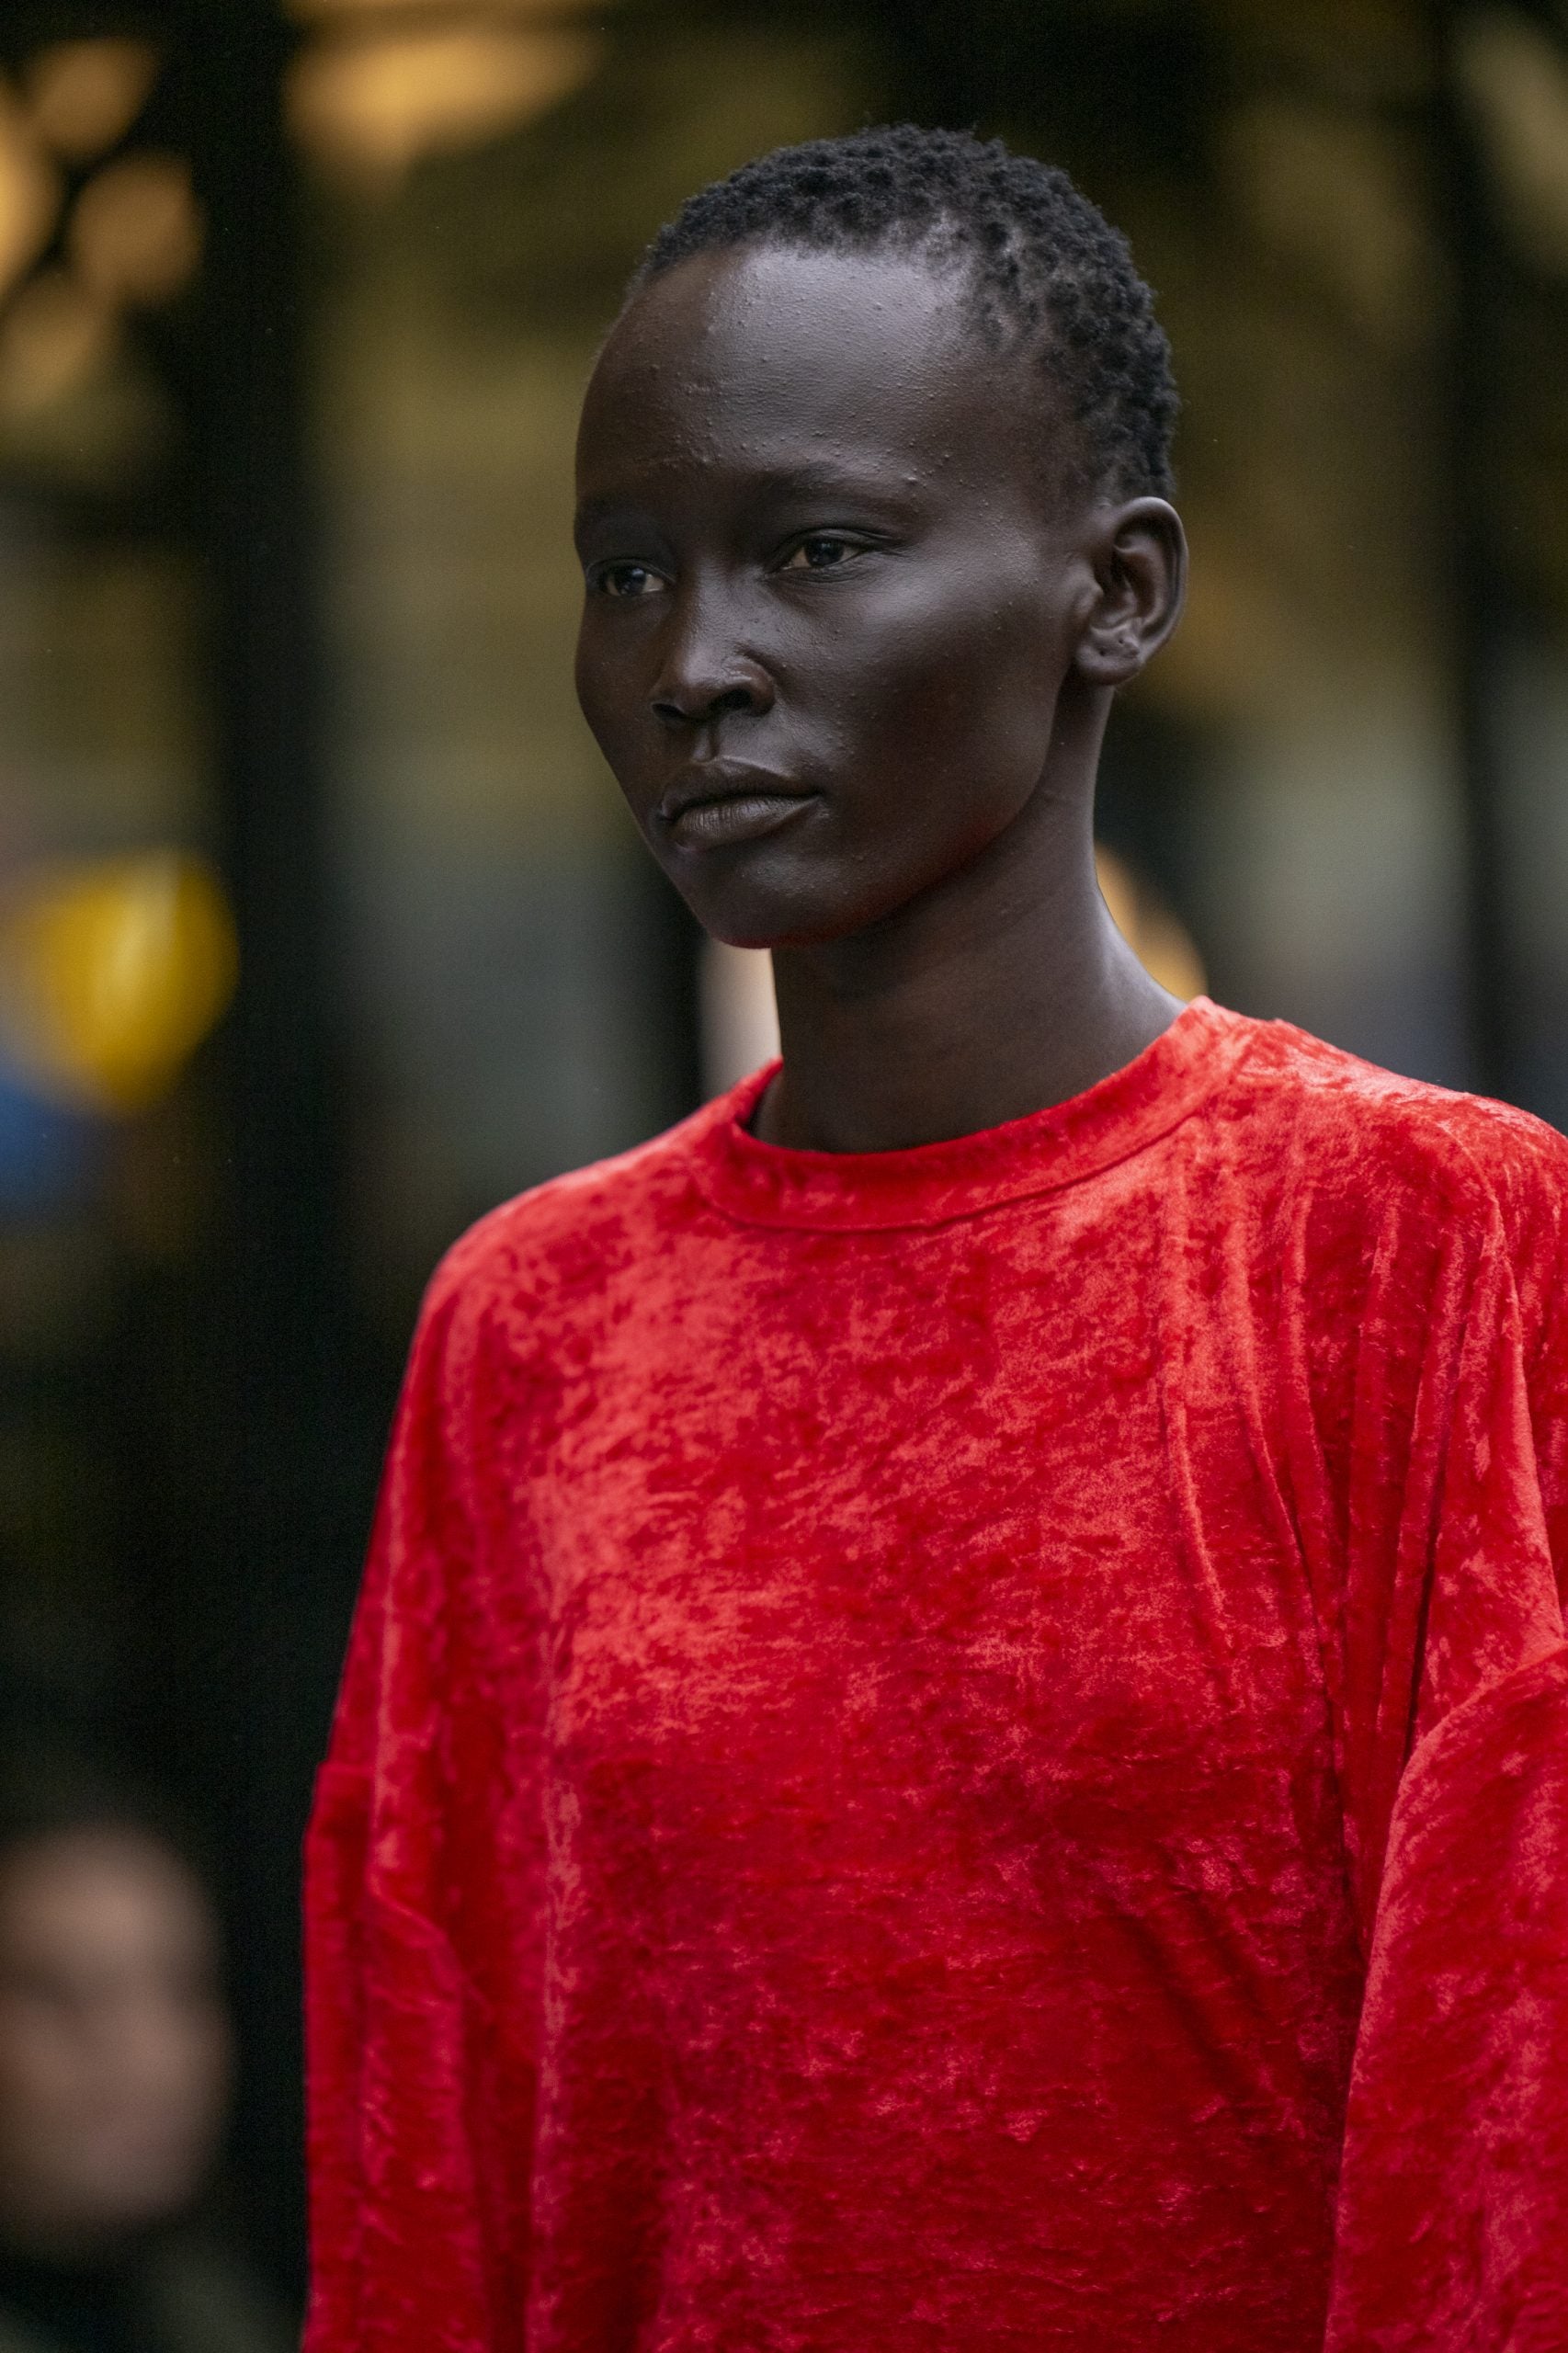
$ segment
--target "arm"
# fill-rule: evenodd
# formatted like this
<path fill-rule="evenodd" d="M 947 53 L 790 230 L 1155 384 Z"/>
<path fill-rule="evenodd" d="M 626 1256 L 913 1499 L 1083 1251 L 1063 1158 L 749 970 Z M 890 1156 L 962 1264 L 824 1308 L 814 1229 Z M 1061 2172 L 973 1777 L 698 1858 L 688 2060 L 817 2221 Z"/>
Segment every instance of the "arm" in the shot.
<path fill-rule="evenodd" d="M 398 1415 L 328 1758 L 307 1843 L 306 1944 L 312 2286 L 306 2347 L 322 2353 L 521 2353 L 526 2283 L 528 2153 L 531 2149 L 539 1838 L 530 1804 L 526 1631 L 506 1621 L 492 1584 L 495 1530 L 486 1527 L 483 1344 L 460 1299 L 434 1300 L 422 1324 Z M 493 1685 L 505 1665 L 512 1704 L 502 1710 Z"/>
<path fill-rule="evenodd" d="M 1451 1349 L 1430 1352 L 1414 1422 L 1416 1437 L 1400 1467 L 1399 1525 L 1408 1537 L 1425 1529 L 1423 1596 L 1406 1677 L 1351 1669 L 1346 1682 L 1377 1718 L 1350 1726 L 1346 1748 L 1363 1747 L 1361 1856 L 1381 1865 L 1369 1893 L 1369 1963 L 1351 2088 L 1341 2181 L 1330 2353 L 1549 2353 L 1568 2329 L 1568 1665 L 1551 1544 L 1552 1471 L 1542 1456 L 1540 1399 L 1560 1377 L 1561 1328 L 1537 1351 L 1524 1330 L 1506 1247 L 1494 1237 L 1463 1301 Z M 1378 1750 L 1393 1756 L 1392 1819 L 1383 1836 Z M 1390 1700 L 1403 1680 L 1403 1736 Z"/>
<path fill-rule="evenodd" d="M 1557 2353 L 1568 2326 L 1568 1654 L 1561 1650 L 1490 1687 L 1430 1736 L 1410 1763 L 1395 1815 L 1358 2044 L 1341 2183 L 1335 2294 L 1327 2342 L 1332 2353 Z"/>

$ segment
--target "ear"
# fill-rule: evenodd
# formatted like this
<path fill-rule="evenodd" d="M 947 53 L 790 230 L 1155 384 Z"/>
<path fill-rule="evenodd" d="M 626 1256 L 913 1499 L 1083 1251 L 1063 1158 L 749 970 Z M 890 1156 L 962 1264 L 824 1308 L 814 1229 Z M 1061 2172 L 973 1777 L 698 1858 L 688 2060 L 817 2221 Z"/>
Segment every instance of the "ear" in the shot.
<path fill-rule="evenodd" d="M 1147 495 L 1099 513 L 1091 551 L 1096 590 L 1096 601 L 1083 630 L 1074 659 L 1075 668 L 1091 685 L 1115 688 L 1133 680 L 1170 636 L 1179 619 L 1185 596 L 1187 553 L 1183 524 L 1173 507 L 1163 499 Z"/>

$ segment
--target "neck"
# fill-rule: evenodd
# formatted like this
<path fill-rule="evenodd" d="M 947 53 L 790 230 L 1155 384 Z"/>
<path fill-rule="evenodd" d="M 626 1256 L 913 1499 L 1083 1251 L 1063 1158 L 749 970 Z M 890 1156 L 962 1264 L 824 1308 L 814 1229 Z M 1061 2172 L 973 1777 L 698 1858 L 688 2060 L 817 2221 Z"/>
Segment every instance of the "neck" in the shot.
<path fill-rule="evenodd" d="M 1043 785 L 1017 821 L 969 866 L 872 927 L 825 946 L 777 950 L 773 959 L 785 1066 L 760 1105 L 755 1130 L 764 1141 L 806 1149 L 863 1153 L 906 1148 L 985 1130 L 1074 1097 L 1131 1062 L 1169 1026 L 1180 1006 L 1148 976 L 1112 924 L 1095 881 L 1089 787 L 1067 796 Z"/>

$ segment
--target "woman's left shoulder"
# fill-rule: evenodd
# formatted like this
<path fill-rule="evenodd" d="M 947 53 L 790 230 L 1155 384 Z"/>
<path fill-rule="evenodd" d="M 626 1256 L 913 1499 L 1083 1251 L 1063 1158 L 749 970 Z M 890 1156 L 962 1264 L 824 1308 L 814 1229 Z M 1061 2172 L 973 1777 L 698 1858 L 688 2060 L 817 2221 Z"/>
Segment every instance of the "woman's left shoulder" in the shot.
<path fill-rule="evenodd" d="M 1507 1225 L 1560 1222 L 1568 1211 L 1568 1139 L 1541 1119 L 1517 1106 L 1389 1071 L 1283 1021 L 1256 1021 L 1236 1082 L 1309 1176 L 1351 1177 L 1370 1205 L 1392 1191 L 1417 1190 L 1428 1202 L 1446 1201 L 1456 1213 L 1494 1205 Z"/>

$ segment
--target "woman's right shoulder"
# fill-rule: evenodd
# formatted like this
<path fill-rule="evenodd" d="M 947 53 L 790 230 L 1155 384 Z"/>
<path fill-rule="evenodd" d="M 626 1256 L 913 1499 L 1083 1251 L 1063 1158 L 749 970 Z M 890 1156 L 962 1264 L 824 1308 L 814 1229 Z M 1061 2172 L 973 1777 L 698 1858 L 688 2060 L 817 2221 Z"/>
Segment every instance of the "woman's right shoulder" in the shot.
<path fill-rule="evenodd" d="M 552 1177 L 509 1199 L 477 1220 L 445 1253 L 426 1290 L 420 1325 L 478 1311 L 531 1309 L 592 1299 L 646 1262 L 648 1253 L 665 1251 L 699 1209 L 692 1175 L 696 1148 L 723 1108 L 722 1100 L 704 1107 L 676 1126 L 622 1153 Z"/>

